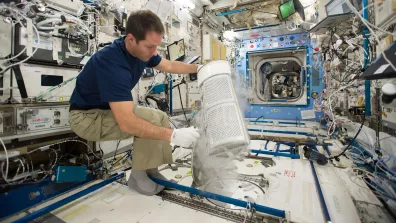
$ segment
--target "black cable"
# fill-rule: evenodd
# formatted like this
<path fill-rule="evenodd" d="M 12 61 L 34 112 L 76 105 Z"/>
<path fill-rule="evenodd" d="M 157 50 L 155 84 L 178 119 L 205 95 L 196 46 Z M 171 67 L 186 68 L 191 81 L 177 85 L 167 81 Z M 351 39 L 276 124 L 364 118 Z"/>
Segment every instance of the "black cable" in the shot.
<path fill-rule="evenodd" d="M 345 154 L 346 151 L 349 150 L 349 149 L 351 145 L 356 139 L 357 137 L 360 133 L 364 124 L 365 120 L 365 114 L 362 118 L 362 120 L 363 120 L 359 129 L 355 136 L 354 136 L 352 140 L 350 140 L 350 141 L 346 148 L 339 154 L 335 156 L 331 157 L 329 157 L 329 160 L 336 159 L 344 154 Z"/>
<path fill-rule="evenodd" d="M 178 88 L 180 101 L 183 112 L 188 126 L 190 126 L 189 120 L 187 118 L 183 104 L 181 95 L 180 86 L 179 88 L 180 85 L 177 86 Z"/>
<path fill-rule="evenodd" d="M 28 155 L 29 159 L 32 169 L 33 172 L 34 168 L 33 164 L 32 159 L 29 153 L 25 153 Z M 27 165 L 29 165 L 27 161 L 26 160 Z M 26 158 L 26 157 L 25 156 L 25 158 Z"/>
<path fill-rule="evenodd" d="M 177 84 L 173 86 L 172 87 L 173 90 L 175 88 L 178 87 L 183 84 L 187 84 L 186 83 L 184 79 L 185 78 L 183 78 L 180 83 Z"/>
<path fill-rule="evenodd" d="M 172 150 L 172 153 L 178 148 L 181 146 L 174 146 Z"/>
<path fill-rule="evenodd" d="M 176 87 L 178 88 L 180 101 L 184 116 L 185 116 L 186 121 L 189 127 L 190 125 L 189 120 L 187 118 L 183 104 L 181 94 L 180 85 L 182 84 L 186 84 L 186 81 L 183 79 L 185 78 L 183 78 L 180 83 L 173 86 L 172 85 L 172 89 L 176 88 Z"/>
<path fill-rule="evenodd" d="M 99 147 L 101 154 L 101 158 L 103 158 L 104 154 L 103 150 L 100 148 Z"/>
<path fill-rule="evenodd" d="M 261 116 L 254 121 L 256 122 L 261 119 L 264 119 L 264 116 L 263 115 Z"/>
<path fill-rule="evenodd" d="M 170 117 L 168 118 L 171 123 L 173 124 L 175 129 L 177 129 L 177 127 L 173 121 L 172 121 Z"/>
<path fill-rule="evenodd" d="M 77 144 L 77 142 L 74 142 L 74 144 L 72 148 L 73 149 L 70 149 L 67 153 L 63 155 L 59 158 L 60 160 L 64 157 L 65 157 L 71 153 L 73 151 Z M 99 146 L 100 148 L 100 143 Z"/>
<path fill-rule="evenodd" d="M 100 150 L 102 155 L 101 158 L 103 158 L 104 154 L 103 150 L 102 150 L 100 142 L 98 143 L 99 145 L 99 150 Z"/>
<path fill-rule="evenodd" d="M 121 141 L 122 140 L 118 140 L 115 152 L 113 158 L 114 161 L 115 159 L 119 145 Z"/>

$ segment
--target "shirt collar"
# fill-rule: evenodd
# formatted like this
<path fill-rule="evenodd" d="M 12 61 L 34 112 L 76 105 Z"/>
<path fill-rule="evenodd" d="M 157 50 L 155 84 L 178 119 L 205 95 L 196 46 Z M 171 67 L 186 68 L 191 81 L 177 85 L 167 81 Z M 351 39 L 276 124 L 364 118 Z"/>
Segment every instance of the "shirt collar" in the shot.
<path fill-rule="evenodd" d="M 130 54 L 127 50 L 125 45 L 125 41 L 124 41 L 126 37 L 127 36 L 122 36 L 124 37 L 121 37 L 118 39 L 119 45 L 123 51 L 126 56 L 130 59 L 137 59 L 136 57 Z"/>

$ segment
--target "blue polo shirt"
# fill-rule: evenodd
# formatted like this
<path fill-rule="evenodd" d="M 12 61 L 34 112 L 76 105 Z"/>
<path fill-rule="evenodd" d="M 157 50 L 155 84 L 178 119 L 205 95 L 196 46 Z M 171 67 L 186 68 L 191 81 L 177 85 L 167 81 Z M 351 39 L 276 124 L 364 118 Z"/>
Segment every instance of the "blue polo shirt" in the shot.
<path fill-rule="evenodd" d="M 76 82 L 76 86 L 70 99 L 69 103 L 85 110 L 98 108 L 101 109 L 110 109 L 109 102 L 129 101 L 133 101 L 131 90 L 137 83 L 146 67 L 156 67 L 160 62 L 162 58 L 158 55 L 154 56 L 147 62 L 142 61 L 128 53 L 126 49 L 123 37 L 118 38 L 112 44 L 102 49 L 93 55 L 86 64 L 78 76 Z"/>

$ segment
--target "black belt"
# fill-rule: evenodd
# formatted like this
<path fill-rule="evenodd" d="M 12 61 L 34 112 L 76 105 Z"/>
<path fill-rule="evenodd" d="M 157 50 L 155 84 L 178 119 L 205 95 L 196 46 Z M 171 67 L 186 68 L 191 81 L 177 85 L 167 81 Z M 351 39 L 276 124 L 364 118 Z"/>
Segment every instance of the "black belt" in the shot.
<path fill-rule="evenodd" d="M 69 110 L 69 111 L 78 110 L 84 110 L 84 111 L 88 110 L 95 109 L 110 110 L 109 104 L 108 106 L 82 106 L 74 104 L 71 104 Z"/>

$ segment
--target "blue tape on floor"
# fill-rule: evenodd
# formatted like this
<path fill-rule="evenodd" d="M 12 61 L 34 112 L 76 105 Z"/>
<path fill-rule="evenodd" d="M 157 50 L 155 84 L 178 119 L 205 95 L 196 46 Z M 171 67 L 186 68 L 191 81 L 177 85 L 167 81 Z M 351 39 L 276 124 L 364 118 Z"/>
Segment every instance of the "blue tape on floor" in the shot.
<path fill-rule="evenodd" d="M 314 165 L 312 161 L 310 161 L 310 163 L 311 167 L 315 182 L 316 187 L 318 191 L 319 196 L 322 208 L 324 216 L 325 216 L 326 222 L 331 222 L 331 220 L 326 203 L 324 197 L 322 190 L 320 186 L 319 179 L 318 179 L 316 171 Z"/>
<path fill-rule="evenodd" d="M 88 194 L 109 184 L 123 177 L 125 173 L 123 172 L 113 177 L 91 186 L 77 193 L 72 195 L 41 209 L 36 211 L 17 220 L 13 223 L 19 223 L 28 222 L 44 215 L 71 202 L 76 200 Z"/>

